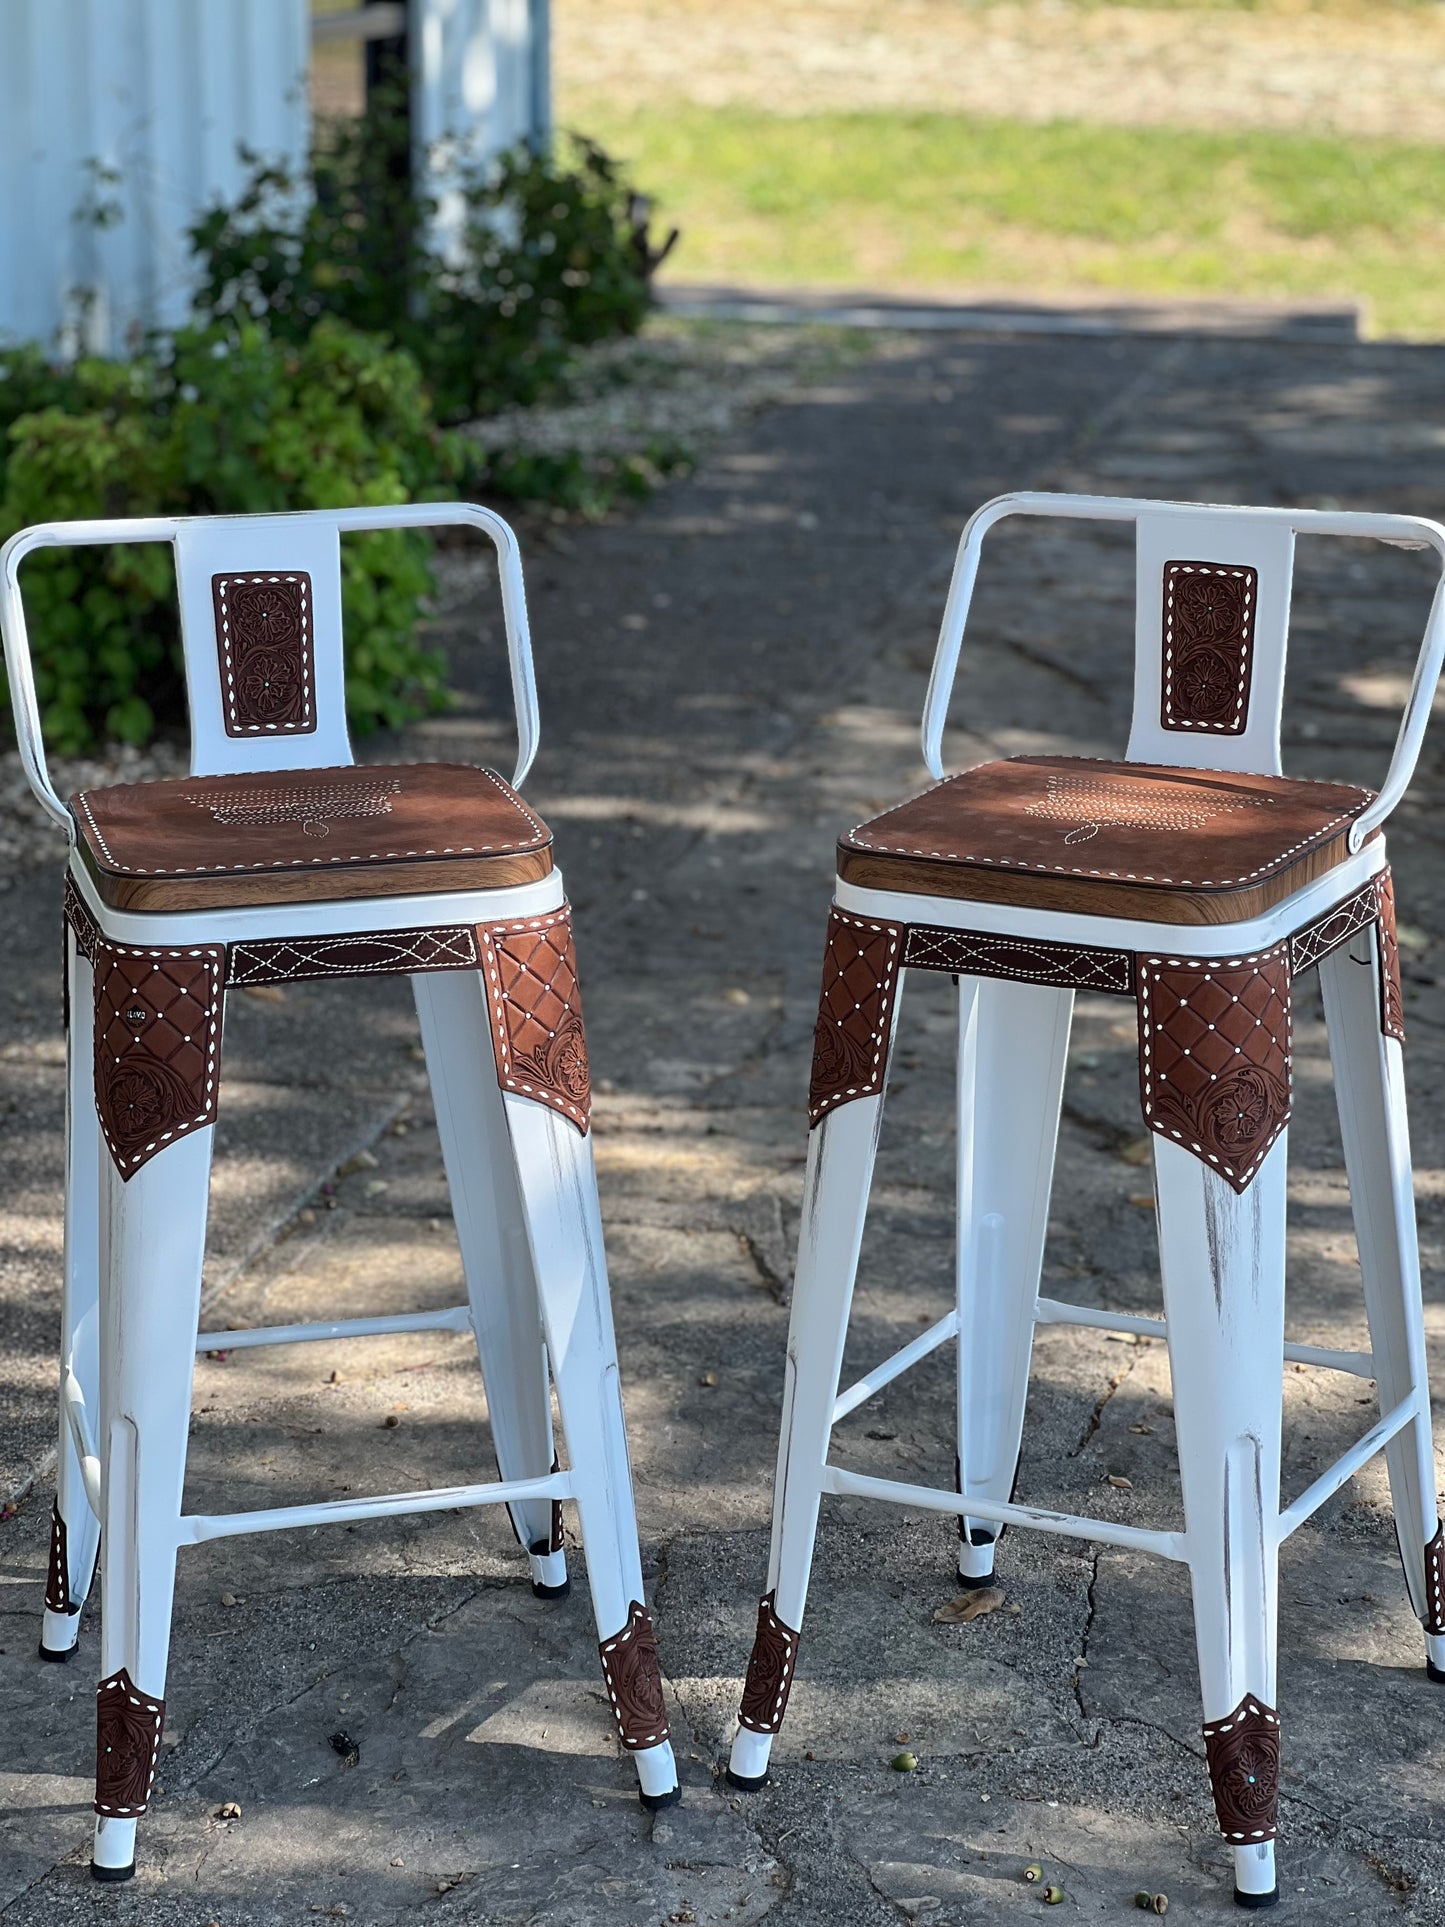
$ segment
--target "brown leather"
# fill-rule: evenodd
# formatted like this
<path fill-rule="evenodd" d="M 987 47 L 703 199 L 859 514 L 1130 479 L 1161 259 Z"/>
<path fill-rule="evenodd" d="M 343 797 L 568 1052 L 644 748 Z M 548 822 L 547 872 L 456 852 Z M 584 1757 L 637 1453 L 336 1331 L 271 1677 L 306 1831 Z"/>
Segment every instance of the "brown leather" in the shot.
<path fill-rule="evenodd" d="M 474 927 L 465 925 L 286 939 L 254 940 L 230 945 L 227 983 L 234 987 L 344 976 L 480 968 L 480 952 Z"/>
<path fill-rule="evenodd" d="M 504 1089 L 533 1098 L 562 1112 L 586 1134 L 590 1119 L 590 1077 L 572 935 L 570 906 L 564 904 L 558 911 L 524 921 L 483 925 L 478 927 L 499 1082 Z"/>
<path fill-rule="evenodd" d="M 176 779 L 78 792 L 70 801 L 81 835 L 79 847 L 104 903 L 128 909 L 196 909 L 258 903 L 414 894 L 434 889 L 490 888 L 536 880 L 551 871 L 551 836 L 545 825 L 495 772 L 464 765 L 417 764 L 346 767 Z"/>
<path fill-rule="evenodd" d="M 1432 1635 L 1445 1635 L 1445 1526 L 1437 1525 L 1437 1531 L 1425 1548 L 1426 1598 L 1423 1622 L 1425 1630 Z"/>
<path fill-rule="evenodd" d="M 154 1778 L 163 1726 L 165 1702 L 139 1693 L 125 1668 L 100 1682 L 97 1689 L 97 1753 L 95 1811 L 103 1816 L 130 1817 L 145 1812 Z"/>
<path fill-rule="evenodd" d="M 64 919 L 74 934 L 77 948 L 81 955 L 93 960 L 100 940 L 100 933 L 94 919 L 71 876 L 67 874 L 64 887 L 63 908 Z"/>
<path fill-rule="evenodd" d="M 229 736 L 312 733 L 316 728 L 314 652 L 311 581 L 307 573 L 245 573 L 212 576 L 224 729 Z"/>
<path fill-rule="evenodd" d="M 1370 792 L 1349 786 L 1277 777 L 1059 757 L 1019 757 L 971 769 L 854 829 L 838 846 L 838 876 L 865 887 L 1183 923 L 1235 922 L 1257 914 L 1344 860 L 1349 823 L 1370 802 Z"/>
<path fill-rule="evenodd" d="M 1377 881 L 1373 879 L 1348 898 L 1333 907 L 1314 923 L 1295 933 L 1290 940 L 1291 969 L 1296 976 L 1315 966 L 1363 929 L 1374 924 L 1378 917 Z"/>
<path fill-rule="evenodd" d="M 177 949 L 124 947 L 100 940 L 95 959 L 95 1101 L 101 1128 L 118 1170 L 125 1180 L 180 1135 L 215 1122 L 225 952 L 220 945 Z"/>
<path fill-rule="evenodd" d="M 1230 959 L 1179 959 L 1142 955 L 1137 959 L 1141 1092 L 1145 1122 L 1153 1132 L 1178 1142 L 1217 1170 L 1238 1192 L 1245 1189 L 1290 1117 L 1290 973 L 1287 943 L 1256 955 Z"/>
<path fill-rule="evenodd" d="M 1258 572 L 1251 567 L 1188 561 L 1169 561 L 1164 567 L 1161 684 L 1161 722 L 1164 729 L 1242 735 L 1247 724 L 1258 586 Z"/>
<path fill-rule="evenodd" d="M 1274 1709 L 1252 1695 L 1246 1695 L 1230 1716 L 1203 1726 L 1207 1758 L 1219 1825 L 1226 1839 L 1234 1843 L 1244 1844 L 1271 1841 L 1277 1836 L 1279 1764 L 1279 1717 Z"/>
<path fill-rule="evenodd" d="M 58 1502 L 53 1502 L 47 1581 L 44 1596 L 44 1605 L 50 1612 L 72 1616 L 80 1611 L 79 1604 L 72 1601 L 69 1580 L 67 1528 L 59 1510 Z"/>
<path fill-rule="evenodd" d="M 785 1625 L 775 1614 L 775 1589 L 764 1596 L 759 1605 L 757 1628 L 746 1677 L 739 1715 L 739 1724 L 755 1732 L 769 1734 L 780 1731 L 794 1676 L 799 1633 Z"/>
<path fill-rule="evenodd" d="M 913 924 L 906 929 L 902 962 L 905 967 L 997 978 L 1118 995 L 1134 994 L 1134 961 L 1132 953 L 1065 944 L 1009 938 L 992 934 Z"/>
<path fill-rule="evenodd" d="M 810 1125 L 841 1103 L 882 1090 L 904 929 L 900 926 L 880 923 L 834 908 L 830 914 L 813 1054 L 809 1096 Z"/>
<path fill-rule="evenodd" d="M 1381 987 L 1381 1027 L 1384 1034 L 1403 1043 L 1405 1035 L 1403 1001 L 1392 876 L 1388 868 L 1375 879 L 1378 911 L 1376 923 Z"/>
<path fill-rule="evenodd" d="M 669 1727 L 651 1616 L 645 1606 L 635 1600 L 630 1603 L 626 1624 L 616 1636 L 601 1643 L 599 1648 L 605 1682 L 624 1747 L 636 1751 L 654 1747 L 669 1739 Z"/>

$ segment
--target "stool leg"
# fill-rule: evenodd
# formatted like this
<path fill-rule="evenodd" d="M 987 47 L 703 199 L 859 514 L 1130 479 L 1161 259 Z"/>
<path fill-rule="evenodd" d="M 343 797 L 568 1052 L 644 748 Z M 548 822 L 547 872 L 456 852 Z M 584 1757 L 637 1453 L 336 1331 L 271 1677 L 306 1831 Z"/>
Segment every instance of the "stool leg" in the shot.
<path fill-rule="evenodd" d="M 90 1016 L 93 1006 L 93 971 L 89 958 L 79 950 L 73 930 L 66 926 L 67 1013 L 67 1077 L 64 1265 L 61 1344 L 61 1390 L 56 1491 L 45 1602 L 39 1648 L 42 1659 L 66 1661 L 76 1649 L 81 1611 L 92 1584 L 98 1554 L 100 1526 L 87 1497 L 64 1397 L 67 1374 L 79 1389 L 90 1425 L 95 1426 L 99 1403 L 97 1342 L 99 1254 L 98 1204 L 102 1147 L 94 1100 L 94 1054 Z"/>
<path fill-rule="evenodd" d="M 1019 1455 L 1073 1004 L 1073 992 L 1007 981 L 959 979 L 957 1274 L 959 1321 L 957 1411 L 959 1491 L 996 1501 L 1009 1500 Z M 998 1526 L 964 1516 L 959 1519 L 959 1577 L 966 1588 L 991 1584 Z"/>
<path fill-rule="evenodd" d="M 124 1880 L 133 1872 L 136 1823 L 147 1804 L 161 1737 L 200 1296 L 213 1131 L 210 1125 L 180 1137 L 123 1181 L 108 1156 L 101 1163 L 100 1407 L 103 1489 L 101 1682 L 97 1691 L 97 1812 L 92 1869 L 99 1880 Z"/>
<path fill-rule="evenodd" d="M 498 1466 L 504 1481 L 545 1477 L 555 1464 L 550 1395 L 539 1303 L 515 1169 L 493 1066 L 493 1047 L 483 978 L 477 973 L 449 971 L 414 975 L 412 979 L 465 1275 Z M 539 1499 L 508 1508 L 515 1533 L 529 1555 L 533 1591 L 541 1597 L 559 1597 L 569 1591 L 559 1505 Z"/>
<path fill-rule="evenodd" d="M 1433 1679 L 1445 1681 L 1445 1603 L 1441 1600 L 1442 1559 L 1402 1052 L 1398 1039 L 1382 1033 L 1378 950 L 1372 928 L 1324 959 L 1319 968 L 1381 1413 L 1418 1394 L 1417 1417 L 1385 1449 L 1401 1557 L 1412 1606 L 1426 1628 L 1427 1666 Z"/>
<path fill-rule="evenodd" d="M 1286 1132 L 1279 1137 L 1242 1194 L 1182 1146 L 1156 1135 L 1154 1147 L 1162 1274 L 1208 1760 L 1221 1829 L 1234 1848 L 1236 1899 L 1247 1908 L 1269 1906 L 1278 1895 L 1273 1862 L 1278 1798 L 1279 1722 L 1275 1711 L 1278 1533 L 1284 1323 Z"/>
<path fill-rule="evenodd" d="M 854 1099 L 823 1116 L 809 1138 L 799 1246 L 786 1355 L 780 1441 L 774 1484 L 772 1529 L 767 1581 L 727 1776 L 731 1784 L 746 1790 L 763 1785 L 791 1686 L 816 1534 L 823 1470 L 826 1462 L 883 1105 L 882 1095 Z"/>
<path fill-rule="evenodd" d="M 623 1745 L 634 1756 L 643 1804 L 653 1810 L 671 1805 L 680 1797 L 650 1616 L 645 1606 L 633 1493 L 590 1136 L 534 1099 L 510 1094 L 503 1099 L 509 1129 L 582 1536 L 604 1673 Z"/>

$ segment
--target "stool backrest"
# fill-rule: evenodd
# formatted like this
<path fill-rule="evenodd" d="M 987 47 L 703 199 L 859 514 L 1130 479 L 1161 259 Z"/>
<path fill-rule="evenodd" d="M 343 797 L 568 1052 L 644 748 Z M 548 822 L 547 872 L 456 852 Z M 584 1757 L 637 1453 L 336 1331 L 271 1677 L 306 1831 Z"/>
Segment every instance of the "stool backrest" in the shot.
<path fill-rule="evenodd" d="M 1036 493 L 995 497 L 971 517 L 960 543 L 924 711 L 923 758 L 934 777 L 942 777 L 942 737 L 984 537 L 1001 519 L 1021 515 L 1132 522 L 1135 526 L 1136 588 L 1133 718 L 1125 757 L 1131 761 L 1266 774 L 1281 774 L 1280 735 L 1296 535 L 1300 533 L 1372 538 L 1408 548 L 1431 548 L 1445 570 L 1445 527 L 1421 517 L 1288 509 L 1227 507 L 1118 498 Z M 1445 598 L 1440 575 L 1389 773 L 1375 803 L 1352 824 L 1350 846 L 1356 850 L 1398 802 L 1412 776 L 1445 653 Z"/>
<path fill-rule="evenodd" d="M 536 753 L 538 718 L 520 555 L 515 536 L 506 521 L 474 503 L 426 504 L 274 515 L 89 521 L 41 525 L 19 532 L 0 549 L 0 619 L 18 743 L 32 789 L 47 812 L 70 831 L 72 820 L 49 783 L 18 575 L 22 560 L 37 549 L 168 541 L 174 551 L 191 731 L 191 773 L 222 774 L 347 765 L 354 761 L 346 720 L 341 593 L 341 535 L 395 527 L 474 526 L 496 546 L 518 734 L 518 757 L 513 782 L 520 785 Z"/>

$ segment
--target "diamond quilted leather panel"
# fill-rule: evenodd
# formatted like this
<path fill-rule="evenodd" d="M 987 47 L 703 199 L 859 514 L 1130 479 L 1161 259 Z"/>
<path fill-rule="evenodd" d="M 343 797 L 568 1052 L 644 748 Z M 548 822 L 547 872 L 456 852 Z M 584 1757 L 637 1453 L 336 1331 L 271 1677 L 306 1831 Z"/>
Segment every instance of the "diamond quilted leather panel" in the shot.
<path fill-rule="evenodd" d="M 1138 961 L 1141 1090 L 1145 1120 L 1151 1130 L 1177 1141 L 1217 1169 L 1237 1191 L 1244 1190 L 1290 1118 L 1290 969 L 1287 943 L 1255 956 L 1229 959 L 1167 959 L 1142 955 Z"/>
<path fill-rule="evenodd" d="M 116 1166 L 126 1179 L 180 1134 L 214 1121 L 225 953 L 219 945 L 184 949 L 133 949 L 113 945 L 99 940 L 95 957 L 95 1082 L 97 1115 Z"/>
<path fill-rule="evenodd" d="M 521 923 L 479 926 L 499 1080 L 505 1089 L 534 1098 L 564 1112 L 585 1134 L 590 1123 L 590 1079 L 571 926 L 570 905 L 557 912 Z"/>
<path fill-rule="evenodd" d="M 899 926 L 877 923 L 834 909 L 829 921 L 809 1092 L 809 1124 L 816 1124 L 827 1111 L 853 1099 L 876 1094 L 882 1087 L 904 930 Z"/>

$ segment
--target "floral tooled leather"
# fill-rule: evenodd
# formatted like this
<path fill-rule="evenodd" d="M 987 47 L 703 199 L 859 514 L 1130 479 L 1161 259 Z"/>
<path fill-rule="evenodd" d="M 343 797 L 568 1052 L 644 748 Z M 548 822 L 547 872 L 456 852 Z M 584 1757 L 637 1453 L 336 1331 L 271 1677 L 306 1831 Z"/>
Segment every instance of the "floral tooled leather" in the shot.
<path fill-rule="evenodd" d="M 1164 567 L 1163 644 L 1161 722 L 1168 731 L 1202 730 L 1238 736 L 1245 730 L 1251 677 L 1258 578 L 1255 568 L 1173 560 Z"/>
<path fill-rule="evenodd" d="M 606 1685 L 624 1747 L 635 1752 L 659 1745 L 669 1738 L 669 1727 L 651 1616 L 645 1606 L 635 1600 L 630 1604 L 626 1624 L 616 1636 L 601 1643 L 599 1648 Z"/>
<path fill-rule="evenodd" d="M 819 1011 L 815 1032 L 809 1099 L 810 1125 L 845 1101 L 878 1093 L 882 1089 L 904 930 L 900 927 L 857 917 L 835 908 L 829 918 Z"/>
<path fill-rule="evenodd" d="M 305 734 L 316 730 L 310 576 L 303 572 L 250 572 L 212 576 L 225 731 L 230 737 L 272 733 Z"/>
<path fill-rule="evenodd" d="M 129 1817 L 145 1812 L 154 1778 L 163 1726 L 165 1701 L 139 1693 L 125 1667 L 100 1682 L 97 1691 L 97 1752 L 95 1812 L 104 1816 Z"/>
<path fill-rule="evenodd" d="M 100 941 L 95 956 L 95 1100 L 101 1128 L 117 1168 L 126 1179 L 180 1135 L 215 1121 L 225 954 L 219 945 L 181 949 L 131 948 Z"/>
<path fill-rule="evenodd" d="M 1243 1192 L 1290 1119 L 1290 969 L 1287 943 L 1253 956 L 1221 959 L 1138 958 L 1141 1093 L 1145 1122 L 1152 1131 L 1175 1140 L 1216 1169 L 1237 1191 Z"/>
<path fill-rule="evenodd" d="M 1381 985 L 1381 1029 L 1385 1035 L 1403 1042 L 1405 1034 L 1400 966 L 1392 875 L 1387 867 L 1376 879 L 1377 909 L 1376 923 Z"/>
<path fill-rule="evenodd" d="M 799 1634 L 781 1621 L 775 1613 L 775 1591 L 771 1591 L 760 1601 L 755 1639 L 749 1661 L 739 1715 L 740 1724 L 755 1732 L 772 1735 L 780 1729 L 794 1676 Z"/>
<path fill-rule="evenodd" d="M 558 911 L 524 921 L 479 926 L 478 935 L 482 950 L 498 1075 L 504 1089 L 532 1098 L 562 1112 L 586 1134 L 590 1120 L 590 1071 L 573 947 L 570 906 L 564 904 Z"/>
<path fill-rule="evenodd" d="M 1228 1717 L 1204 1725 L 1206 1752 L 1220 1829 L 1228 1840 L 1241 1845 L 1273 1840 L 1277 1833 L 1279 1764 L 1279 1717 L 1272 1707 L 1248 1694 Z"/>

